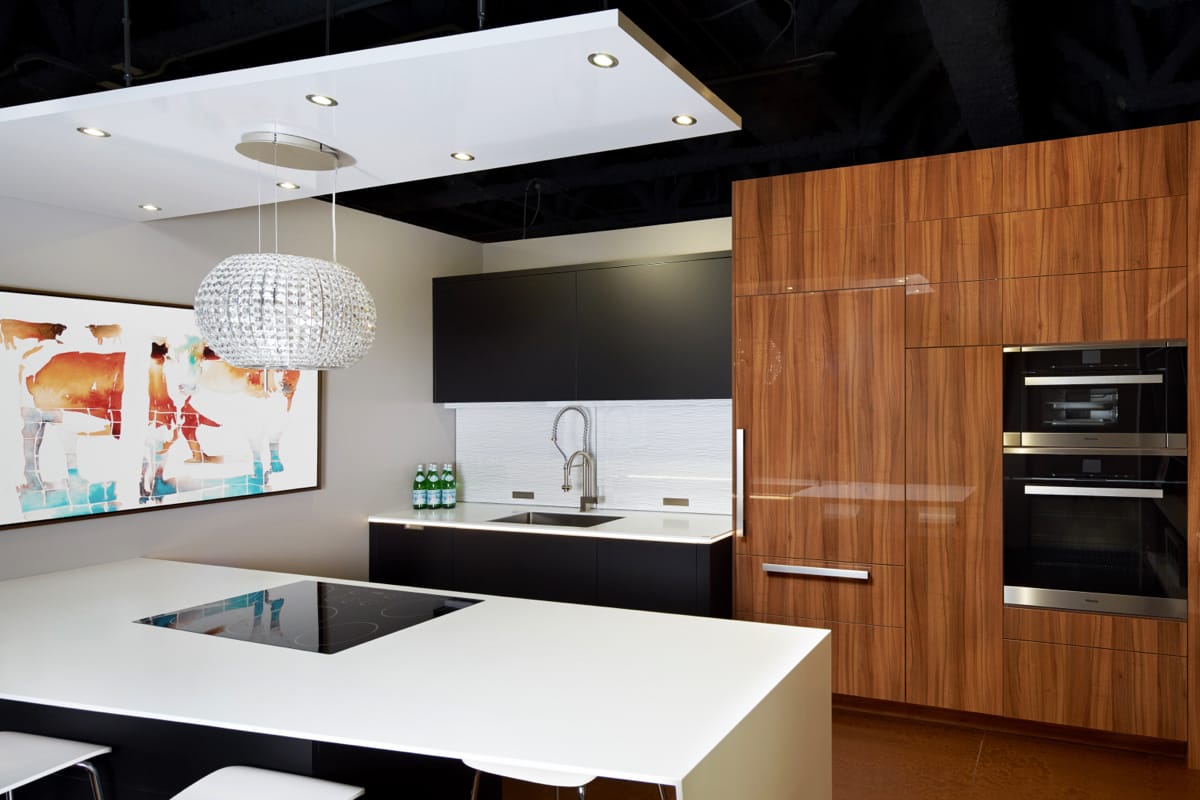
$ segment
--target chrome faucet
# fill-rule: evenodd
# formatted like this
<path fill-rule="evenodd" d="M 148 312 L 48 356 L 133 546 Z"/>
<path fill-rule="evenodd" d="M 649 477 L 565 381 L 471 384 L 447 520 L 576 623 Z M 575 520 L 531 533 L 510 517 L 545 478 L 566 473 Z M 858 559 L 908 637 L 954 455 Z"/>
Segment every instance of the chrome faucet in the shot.
<path fill-rule="evenodd" d="M 568 492 L 572 489 L 570 472 L 576 465 L 577 460 L 581 462 L 583 486 L 580 501 L 580 512 L 592 510 L 599 501 L 597 485 L 595 456 L 589 451 L 590 433 L 590 417 L 584 408 L 574 405 L 568 405 L 559 410 L 554 419 L 551 439 L 564 459 L 562 491 Z M 568 456 L 557 442 L 558 426 L 562 416 L 569 411 L 576 411 L 584 420 L 584 429 L 581 448 Z"/>

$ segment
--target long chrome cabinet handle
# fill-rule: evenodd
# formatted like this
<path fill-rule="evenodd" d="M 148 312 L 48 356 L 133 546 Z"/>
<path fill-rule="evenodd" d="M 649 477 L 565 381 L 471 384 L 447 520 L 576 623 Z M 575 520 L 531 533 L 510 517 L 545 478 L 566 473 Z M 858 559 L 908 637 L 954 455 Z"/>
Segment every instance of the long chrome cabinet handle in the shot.
<path fill-rule="evenodd" d="M 856 580 L 861 581 L 868 581 L 870 576 L 869 570 L 840 569 L 832 568 L 785 565 L 769 563 L 762 564 L 762 571 L 769 573 Z"/>
<path fill-rule="evenodd" d="M 1024 485 L 1024 491 L 1026 495 L 1106 497 L 1119 498 L 1139 498 L 1162 499 L 1164 494 L 1162 489 L 1117 488 L 1074 486 L 1056 486 Z"/>
<path fill-rule="evenodd" d="M 739 538 L 745 537 L 745 428 L 738 428 L 735 432 L 735 462 L 734 467 L 735 479 L 734 526 L 735 535 Z"/>
<path fill-rule="evenodd" d="M 1137 374 L 1133 375 L 1112 375 L 1058 376 L 1027 376 L 1024 380 L 1024 385 L 1029 386 L 1097 385 L 1128 384 L 1163 384 L 1163 378 L 1162 374 Z"/>

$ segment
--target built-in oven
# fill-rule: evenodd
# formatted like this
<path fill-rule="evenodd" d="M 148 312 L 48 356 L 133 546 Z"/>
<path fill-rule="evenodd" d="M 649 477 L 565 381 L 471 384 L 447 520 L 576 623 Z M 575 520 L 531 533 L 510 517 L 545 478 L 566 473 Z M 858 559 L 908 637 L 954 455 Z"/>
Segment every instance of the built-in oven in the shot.
<path fill-rule="evenodd" d="M 1005 603 L 1112 613 L 1185 619 L 1187 574 L 1186 546 L 1187 458 L 1169 453 L 1131 455 L 1121 450 L 1042 451 L 1014 448 L 1004 453 L 1004 597 Z"/>
<path fill-rule="evenodd" d="M 1004 351 L 1005 393 L 1004 446 L 1009 447 L 1084 447 L 1181 449 L 1186 447 L 1186 349 L 1181 341 L 1152 343 L 1058 346 L 1008 347 Z"/>

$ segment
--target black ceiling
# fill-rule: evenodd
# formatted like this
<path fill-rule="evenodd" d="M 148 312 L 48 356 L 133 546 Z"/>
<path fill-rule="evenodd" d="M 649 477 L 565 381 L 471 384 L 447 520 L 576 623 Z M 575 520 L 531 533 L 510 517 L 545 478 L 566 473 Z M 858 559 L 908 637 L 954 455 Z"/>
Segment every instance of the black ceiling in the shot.
<path fill-rule="evenodd" d="M 743 116 L 742 132 L 344 193 L 338 199 L 344 205 L 484 242 L 728 216 L 732 180 L 1200 119 L 1200 0 L 629 0 L 616 6 Z M 194 0 L 187 2 L 129 0 L 133 83 L 182 77 L 475 30 L 479 27 L 479 0 Z M 123 86 L 123 0 L 3 0 L 0 4 L 0 107 Z M 490 0 L 483 4 L 485 26 L 494 27 L 604 9 L 610 3 L 579 0 Z"/>

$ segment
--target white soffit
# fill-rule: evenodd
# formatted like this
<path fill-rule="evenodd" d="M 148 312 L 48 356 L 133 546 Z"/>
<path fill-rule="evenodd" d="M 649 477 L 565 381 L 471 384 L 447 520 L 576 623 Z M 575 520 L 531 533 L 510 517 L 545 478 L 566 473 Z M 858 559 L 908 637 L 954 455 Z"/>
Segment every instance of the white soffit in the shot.
<path fill-rule="evenodd" d="M 280 200 L 326 194 L 334 188 L 332 172 L 313 173 L 266 166 L 236 154 L 234 147 L 246 131 L 276 131 L 318 140 L 350 155 L 356 163 L 337 172 L 338 192 L 738 130 L 742 120 L 616 9 L 581 15 L 0 109 L 0 195 L 132 220 L 157 219 L 249 206 L 272 199 L 275 181 L 291 180 L 302 189 L 279 193 Z M 588 63 L 588 54 L 606 52 L 619 58 L 619 66 L 604 70 Z M 337 98 L 337 108 L 321 108 L 304 99 L 311 93 Z M 111 138 L 97 139 L 76 132 L 84 125 L 110 132 Z M 684 128 L 671 122 L 675 114 L 693 115 L 698 123 Z M 449 157 L 452 151 L 470 152 L 477 159 L 464 163 Z M 162 212 L 145 212 L 141 203 L 160 205 Z"/>

